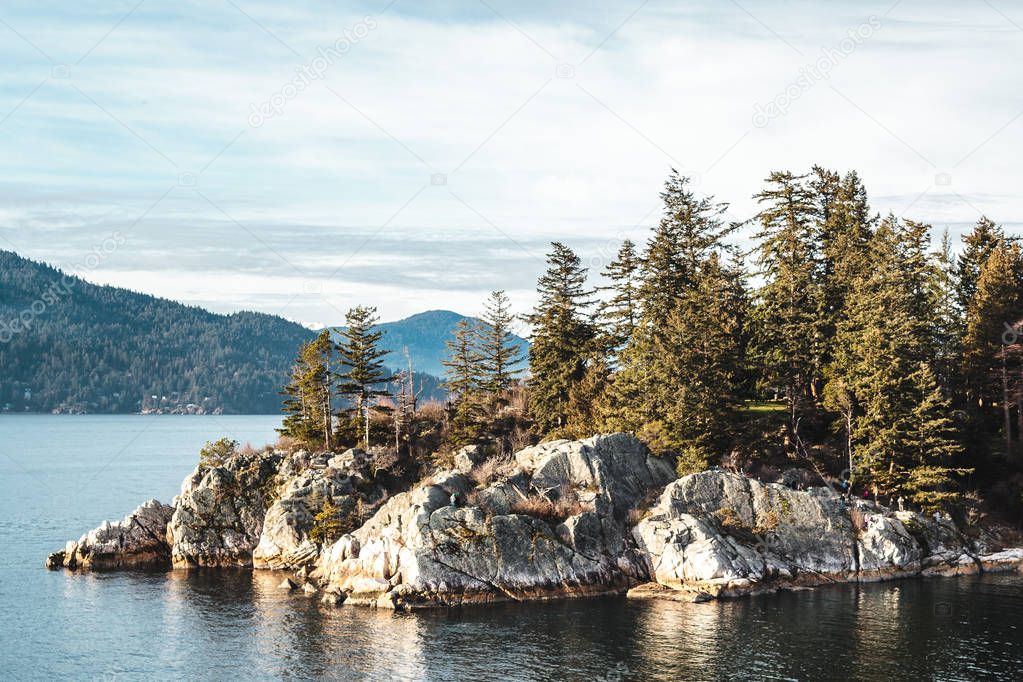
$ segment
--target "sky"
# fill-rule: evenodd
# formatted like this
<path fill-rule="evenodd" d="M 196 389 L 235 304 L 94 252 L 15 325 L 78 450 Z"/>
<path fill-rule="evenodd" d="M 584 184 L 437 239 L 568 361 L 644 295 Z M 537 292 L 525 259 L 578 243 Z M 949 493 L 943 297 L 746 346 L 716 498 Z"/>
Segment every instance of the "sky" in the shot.
<path fill-rule="evenodd" d="M 119 0 L 64 2 L 6 0 L 0 7 L 0 248 L 62 267 L 85 278 L 227 312 L 258 309 L 314 327 L 338 324 L 353 304 L 375 305 L 385 321 L 437 307 L 475 315 L 489 290 L 506 289 L 519 311 L 530 307 L 549 241 L 563 241 L 599 272 L 626 236 L 641 243 L 659 219 L 659 190 L 672 167 L 691 177 L 697 191 L 729 203 L 728 219 L 745 221 L 755 213 L 754 195 L 772 170 L 807 171 L 813 164 L 861 173 L 876 211 L 926 221 L 956 238 L 984 213 L 1017 234 L 1023 219 L 1019 164 L 1023 136 L 1023 7 L 1008 0 L 706 1 L 533 2 L 496 0 L 278 3 L 253 0 Z"/>

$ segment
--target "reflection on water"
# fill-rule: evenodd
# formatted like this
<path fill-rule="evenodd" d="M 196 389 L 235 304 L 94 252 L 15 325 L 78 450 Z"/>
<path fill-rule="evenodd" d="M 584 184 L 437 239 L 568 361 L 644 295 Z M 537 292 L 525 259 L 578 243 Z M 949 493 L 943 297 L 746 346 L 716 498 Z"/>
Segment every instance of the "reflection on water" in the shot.
<path fill-rule="evenodd" d="M 14 677 L 35 673 L 152 678 L 227 679 L 241 674 L 252 678 L 337 679 L 648 679 L 657 680 L 762 678 L 780 679 L 1013 679 L 1023 667 L 1023 578 L 1016 574 L 827 588 L 703 604 L 632 601 L 620 598 L 490 606 L 407 614 L 363 608 L 322 606 L 316 597 L 280 589 L 281 574 L 240 571 L 64 575 L 69 621 L 75 623 L 31 668 L 13 660 Z"/>
<path fill-rule="evenodd" d="M 193 465 L 198 445 L 216 434 L 257 442 L 271 438 L 277 418 L 185 418 L 147 422 L 140 418 L 4 418 L 0 417 L 0 517 L 0 672 L 4 680 L 67 678 L 133 680 L 317 679 L 702 680 L 732 679 L 993 680 L 1020 679 L 1023 668 L 1023 575 L 1013 574 L 825 588 L 704 604 L 632 601 L 622 598 L 490 606 L 412 614 L 320 605 L 318 598 L 278 589 L 282 574 L 244 571 L 192 571 L 73 574 L 43 570 L 45 555 L 105 518 L 117 518 L 154 493 L 167 500 Z M 127 447 L 126 459 L 115 461 L 116 477 L 102 472 L 113 451 Z"/>

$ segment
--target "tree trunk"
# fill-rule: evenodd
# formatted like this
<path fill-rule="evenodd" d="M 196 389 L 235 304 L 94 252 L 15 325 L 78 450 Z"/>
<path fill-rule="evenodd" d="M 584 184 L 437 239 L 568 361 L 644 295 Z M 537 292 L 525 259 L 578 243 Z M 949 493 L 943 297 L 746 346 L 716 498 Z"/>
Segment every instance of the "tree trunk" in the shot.
<path fill-rule="evenodd" d="M 1008 386 L 1008 379 L 1006 363 L 1006 351 L 1003 346 L 1002 355 L 1002 369 L 1001 367 L 1002 383 L 1004 423 L 1006 453 L 1006 457 L 1011 457 L 1012 453 L 1012 438 L 1011 427 L 1010 406 Z"/>

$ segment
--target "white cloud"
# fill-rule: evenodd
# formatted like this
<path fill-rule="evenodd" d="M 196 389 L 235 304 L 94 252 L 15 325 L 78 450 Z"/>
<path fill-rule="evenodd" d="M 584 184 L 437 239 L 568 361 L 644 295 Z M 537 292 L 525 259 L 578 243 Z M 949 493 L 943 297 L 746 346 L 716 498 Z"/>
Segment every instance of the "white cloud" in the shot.
<path fill-rule="evenodd" d="M 547 240 L 560 239 L 590 254 L 624 231 L 642 239 L 641 228 L 657 221 L 657 192 L 672 164 L 698 176 L 700 189 L 732 204 L 731 217 L 748 218 L 763 177 L 776 168 L 805 169 L 815 163 L 862 173 L 877 210 L 901 212 L 940 224 L 972 222 L 981 210 L 1006 223 L 1021 219 L 1016 152 L 1023 138 L 1023 102 L 1016 87 L 1023 49 L 1016 28 L 981 3 L 900 3 L 886 16 L 892 2 L 798 3 L 786 9 L 752 0 L 743 4 L 756 18 L 730 3 L 703 2 L 672 10 L 648 3 L 608 38 L 631 9 L 616 4 L 494 5 L 517 29 L 479 5 L 393 6 L 364 39 L 260 128 L 248 127 L 249 106 L 276 93 L 314 54 L 380 6 L 340 10 L 326 2 L 293 7 L 250 1 L 238 5 L 300 54 L 296 56 L 228 3 L 140 7 L 79 65 L 73 64 L 121 15 L 90 4 L 71 14 L 20 4 L 7 20 L 56 60 L 71 64 L 71 80 L 51 79 L 17 106 L 52 70 L 40 53 L 14 36 L 0 44 L 5 84 L 0 92 L 0 136 L 0 195 L 12 198 L 0 216 L 0 233 L 33 257 L 59 262 L 72 250 L 132 222 L 187 171 L 200 172 L 197 188 L 229 217 L 189 187 L 178 187 L 135 228 L 136 235 L 108 266 L 116 283 L 225 310 L 246 307 L 275 312 L 306 275 L 344 264 L 343 286 L 332 295 L 377 305 L 389 319 L 421 308 L 452 307 L 471 312 L 490 288 L 509 287 L 526 307 Z M 807 66 L 873 14 L 881 27 L 762 129 L 752 126 L 754 107 L 783 93 Z M 302 297 L 297 320 L 337 319 L 332 306 Z M 573 65 L 572 78 L 556 77 L 558 63 Z M 447 174 L 447 185 L 430 185 L 434 173 Z"/>

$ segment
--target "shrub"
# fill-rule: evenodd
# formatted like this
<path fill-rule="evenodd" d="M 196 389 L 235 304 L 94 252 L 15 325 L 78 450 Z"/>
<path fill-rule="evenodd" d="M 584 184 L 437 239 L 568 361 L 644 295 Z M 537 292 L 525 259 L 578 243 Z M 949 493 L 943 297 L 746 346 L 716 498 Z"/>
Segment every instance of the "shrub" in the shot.
<path fill-rule="evenodd" d="M 239 443 L 228 438 L 222 438 L 216 441 L 209 442 L 200 450 L 199 459 L 200 468 L 211 468 L 223 466 L 228 461 L 236 454 Z"/>
<path fill-rule="evenodd" d="M 302 449 L 302 443 L 297 439 L 290 436 L 280 435 L 274 445 L 274 449 L 282 451 L 289 454 L 293 454 Z"/>
<path fill-rule="evenodd" d="M 710 454 L 703 448 L 696 445 L 686 445 L 680 449 L 676 463 L 676 472 L 679 477 L 682 477 L 707 470 L 709 468 Z"/>
<path fill-rule="evenodd" d="M 314 542 L 324 545 L 331 544 L 346 534 L 351 532 L 361 526 L 363 519 L 363 504 L 361 500 L 357 500 L 353 508 L 346 510 L 328 499 L 323 502 L 321 509 L 314 516 L 314 523 L 309 532 L 309 538 Z"/>

